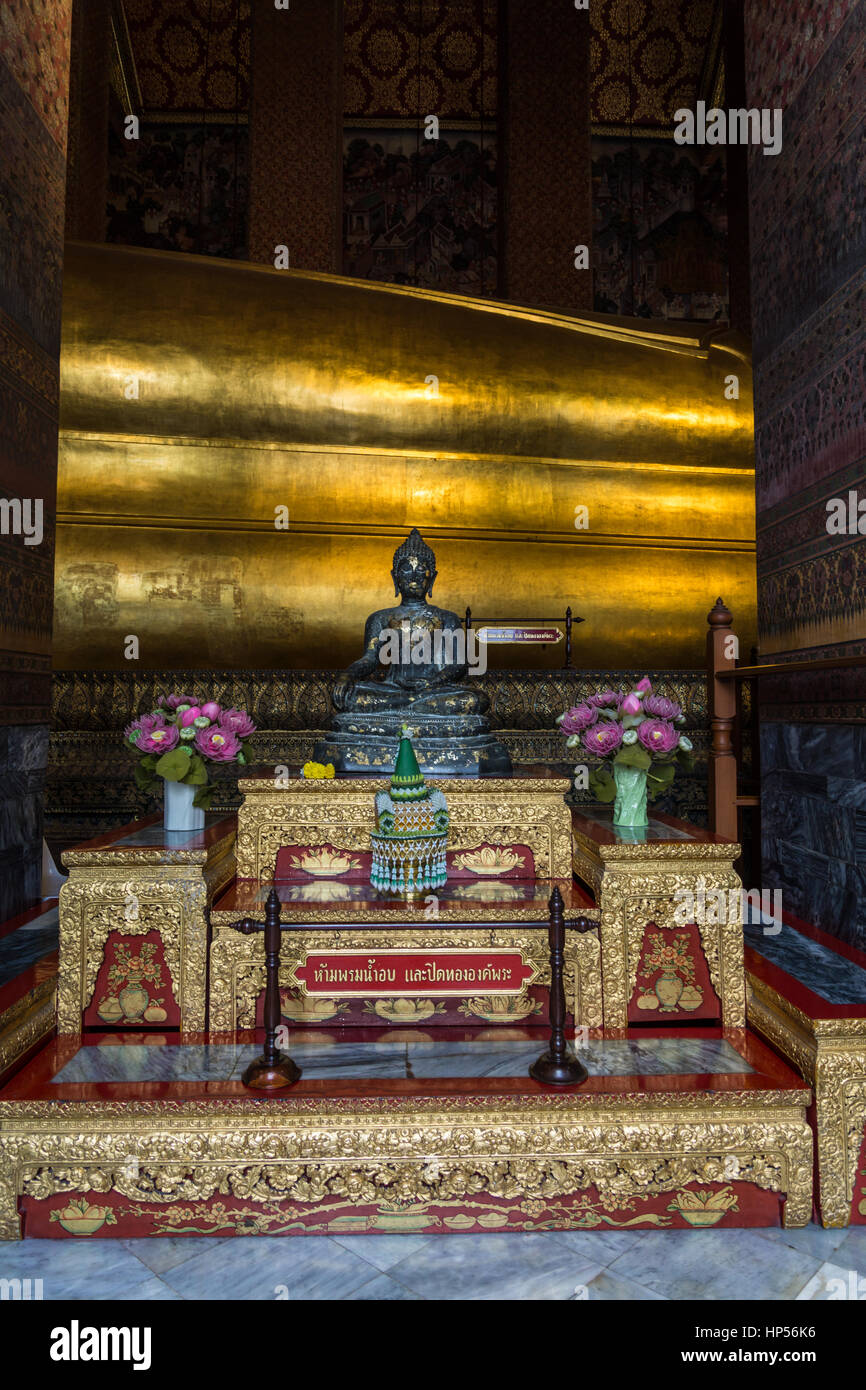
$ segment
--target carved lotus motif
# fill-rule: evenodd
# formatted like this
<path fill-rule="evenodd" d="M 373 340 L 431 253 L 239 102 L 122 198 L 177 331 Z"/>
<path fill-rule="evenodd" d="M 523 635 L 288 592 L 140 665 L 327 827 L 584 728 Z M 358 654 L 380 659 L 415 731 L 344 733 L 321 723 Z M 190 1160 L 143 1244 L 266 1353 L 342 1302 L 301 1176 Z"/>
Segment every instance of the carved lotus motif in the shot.
<path fill-rule="evenodd" d="M 518 1020 L 540 1011 L 542 1004 L 525 994 L 514 996 L 498 995 L 472 998 L 467 1001 L 466 1011 L 488 1021 L 494 1021 L 504 1018 Z"/>
<path fill-rule="evenodd" d="M 398 998 L 396 999 L 382 999 L 375 1001 L 374 1008 L 377 1015 L 390 1021 L 405 1022 L 419 1022 L 428 1018 L 441 1009 L 434 1001 L 427 999 L 414 999 Z"/>
<path fill-rule="evenodd" d="M 310 850 L 301 855 L 293 856 L 290 862 L 292 866 L 316 877 L 337 877 L 349 871 L 360 867 L 360 861 L 338 852 L 334 852 L 324 846 L 316 850 Z"/>
<path fill-rule="evenodd" d="M 481 876 L 497 876 L 505 874 L 517 867 L 524 867 L 524 857 L 504 846 L 484 846 L 478 850 L 465 852 L 455 856 L 454 863 L 456 867 L 464 869 Z"/>

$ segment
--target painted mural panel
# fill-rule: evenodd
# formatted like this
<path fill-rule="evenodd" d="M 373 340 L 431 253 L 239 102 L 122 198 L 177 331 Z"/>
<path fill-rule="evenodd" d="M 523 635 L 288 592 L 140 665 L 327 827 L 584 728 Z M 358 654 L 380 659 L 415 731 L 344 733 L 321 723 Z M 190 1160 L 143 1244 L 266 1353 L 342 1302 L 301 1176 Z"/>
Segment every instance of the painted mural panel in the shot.
<path fill-rule="evenodd" d="M 439 140 L 425 140 L 422 128 L 410 125 L 382 129 L 349 128 L 344 129 L 344 180 L 343 273 L 349 276 L 478 296 L 494 296 L 497 291 L 497 185 L 495 136 L 470 127 L 442 130 Z"/>
<path fill-rule="evenodd" d="M 246 258 L 246 224 L 249 183 L 248 160 L 248 127 L 238 124 L 142 123 L 138 140 L 126 140 L 116 128 L 110 130 L 107 241 L 123 244 L 241 259 Z"/>
<path fill-rule="evenodd" d="M 593 287 L 596 312 L 682 320 L 725 321 L 729 313 L 727 252 L 726 172 L 724 152 L 716 148 L 678 146 L 672 140 L 595 137 L 592 142 L 593 210 Z"/>

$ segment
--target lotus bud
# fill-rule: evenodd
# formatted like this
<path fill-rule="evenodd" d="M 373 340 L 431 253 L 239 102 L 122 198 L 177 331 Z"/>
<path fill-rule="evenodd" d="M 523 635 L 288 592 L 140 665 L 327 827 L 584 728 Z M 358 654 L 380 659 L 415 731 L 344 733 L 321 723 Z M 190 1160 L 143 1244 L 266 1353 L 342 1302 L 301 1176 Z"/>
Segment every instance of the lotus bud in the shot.
<path fill-rule="evenodd" d="M 195 706 L 190 706 L 184 711 L 181 717 L 181 727 L 187 727 L 192 725 L 197 718 L 201 715 L 201 711 L 199 707 Z"/>
<path fill-rule="evenodd" d="M 638 714 L 641 709 L 640 698 L 636 693 L 632 692 L 626 696 L 622 703 L 621 710 L 622 714 L 631 715 Z"/>
<path fill-rule="evenodd" d="M 221 711 L 220 705 L 212 700 L 202 705 L 201 710 L 201 714 L 212 721 L 217 720 Z"/>

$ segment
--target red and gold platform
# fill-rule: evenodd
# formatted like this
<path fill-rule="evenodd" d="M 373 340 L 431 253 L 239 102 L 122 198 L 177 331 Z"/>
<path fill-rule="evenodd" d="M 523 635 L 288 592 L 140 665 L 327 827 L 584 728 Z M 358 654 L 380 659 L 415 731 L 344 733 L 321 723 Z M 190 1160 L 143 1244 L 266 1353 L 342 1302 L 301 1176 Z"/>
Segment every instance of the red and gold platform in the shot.
<path fill-rule="evenodd" d="M 677 916 L 678 894 L 701 883 L 730 888 L 738 847 L 681 822 L 656 817 L 645 834 L 614 832 L 604 814 L 573 812 L 564 801 L 568 780 L 531 768 L 510 779 L 443 780 L 451 816 L 446 887 L 417 901 L 383 898 L 370 887 L 366 860 L 377 779 L 247 778 L 237 828 L 237 875 L 232 873 L 235 821 L 214 818 L 199 835 L 167 837 L 152 817 L 67 854 L 70 877 L 60 896 L 61 1032 L 0 1089 L 0 1230 L 5 1238 L 30 1235 L 422 1230 L 467 1231 L 627 1226 L 800 1225 L 810 1219 L 812 1149 L 808 1085 L 743 1025 L 742 931 L 738 919 L 711 931 Z M 240 1077 L 260 1044 L 265 970 L 261 939 L 233 929 L 239 919 L 259 919 L 270 890 L 276 888 L 283 931 L 279 987 L 283 1047 L 302 1068 L 300 1082 L 267 1097 L 244 1088 Z M 558 887 L 564 903 L 565 1028 L 590 1073 L 584 1084 L 565 1090 L 530 1079 L 529 1068 L 549 1042 L 550 897 Z"/>
<path fill-rule="evenodd" d="M 529 1080 L 527 1066 L 546 1044 L 540 1029 L 370 1031 L 298 1030 L 290 1046 L 304 1073 L 294 1089 L 268 1098 L 250 1095 L 238 1078 L 256 1048 L 252 1034 L 60 1038 L 0 1092 L 0 1233 L 5 1237 L 83 1235 L 107 1236 L 421 1230 L 459 1231 L 805 1224 L 811 1209 L 811 1133 L 803 1115 L 810 1091 L 768 1048 L 740 1029 L 654 1030 L 639 1038 L 595 1034 L 579 1048 L 592 1073 L 582 1087 L 565 1093 Z"/>

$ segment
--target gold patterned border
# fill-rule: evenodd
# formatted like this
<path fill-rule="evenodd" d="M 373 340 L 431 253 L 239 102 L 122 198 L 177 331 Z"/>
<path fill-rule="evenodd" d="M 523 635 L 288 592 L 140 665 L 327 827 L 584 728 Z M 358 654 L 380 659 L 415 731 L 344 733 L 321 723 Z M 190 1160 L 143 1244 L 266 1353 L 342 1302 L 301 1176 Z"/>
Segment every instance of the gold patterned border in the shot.
<path fill-rule="evenodd" d="M 638 1117 L 628 1100 L 604 1107 L 590 1103 L 551 1115 L 529 1097 L 519 1113 L 502 1106 L 481 1113 L 471 1097 L 458 1104 L 369 1109 L 356 1104 L 332 1115 L 262 1101 L 241 1115 L 215 1103 L 203 1108 L 180 1104 L 172 1117 L 162 1111 L 151 1121 L 133 1107 L 115 1106 L 109 1116 L 95 1106 L 43 1106 L 38 1115 L 15 1103 L 0 1104 L 0 1239 L 20 1237 L 19 1197 L 40 1199 L 66 1192 L 116 1192 L 133 1201 L 205 1200 L 220 1190 L 261 1202 L 288 1197 L 317 1202 L 336 1194 L 363 1200 L 368 1189 L 407 1201 L 435 1201 L 443 1196 L 482 1191 L 503 1197 L 541 1192 L 566 1195 L 595 1186 L 603 1203 L 659 1192 L 691 1182 L 743 1181 L 785 1196 L 784 1220 L 787 1227 L 807 1224 L 811 1205 L 812 1137 L 801 1107 L 776 1106 L 775 1112 L 726 1094 L 724 1105 L 710 1104 L 708 1113 L 680 1105 L 676 1093 Z"/>
<path fill-rule="evenodd" d="M 343 779 L 306 781 L 297 777 L 282 788 L 265 779 L 242 779 L 238 785 L 245 798 L 238 814 L 237 876 L 267 881 L 272 877 L 278 851 L 285 846 L 330 843 L 350 852 L 368 849 L 374 822 L 373 798 L 375 791 L 388 788 L 389 779 L 365 779 L 363 786 Z M 563 798 L 571 785 L 568 778 L 544 779 L 429 779 L 428 786 L 444 790 L 449 806 L 449 849 L 474 850 L 482 844 L 527 844 L 533 853 L 537 878 L 571 879 L 571 814 Z"/>

